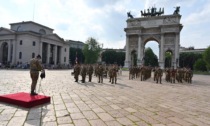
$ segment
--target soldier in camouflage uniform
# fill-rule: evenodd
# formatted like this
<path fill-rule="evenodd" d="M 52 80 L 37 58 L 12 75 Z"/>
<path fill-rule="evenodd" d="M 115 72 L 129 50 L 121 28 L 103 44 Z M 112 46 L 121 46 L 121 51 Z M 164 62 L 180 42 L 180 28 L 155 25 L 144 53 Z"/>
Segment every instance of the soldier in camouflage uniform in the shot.
<path fill-rule="evenodd" d="M 117 70 L 118 72 L 117 67 L 116 65 L 113 65 L 112 70 L 112 84 L 115 83 L 116 85 L 117 79 Z"/>
<path fill-rule="evenodd" d="M 87 70 L 86 65 L 83 65 L 81 70 L 82 82 L 83 83 L 85 83 L 86 73 L 87 75 Z"/>
<path fill-rule="evenodd" d="M 109 82 L 113 81 L 112 80 L 113 74 L 112 70 L 112 66 L 110 64 L 108 73 L 109 77 Z"/>
<path fill-rule="evenodd" d="M 74 74 L 75 82 L 78 82 L 80 71 L 80 67 L 78 63 L 76 63 L 76 65 L 74 67 Z"/>
<path fill-rule="evenodd" d="M 156 82 L 157 84 L 159 80 L 160 84 L 161 84 L 161 82 L 163 73 L 162 69 L 159 67 L 157 70 L 157 77 L 156 78 L 157 82 Z"/>
<path fill-rule="evenodd" d="M 29 94 L 33 95 L 37 95 L 37 93 L 35 91 L 37 83 L 37 82 L 39 75 L 39 71 L 44 71 L 44 70 L 41 64 L 40 59 L 41 61 L 41 56 L 39 55 L 36 56 L 38 57 L 31 59 L 30 64 L 30 75 L 32 80 L 31 89 L 31 93 Z"/>
<path fill-rule="evenodd" d="M 175 83 L 176 74 L 176 70 L 173 68 L 175 67 L 173 67 L 170 72 L 171 82 L 171 83 Z"/>
<path fill-rule="evenodd" d="M 158 80 L 157 79 L 157 70 L 159 70 L 155 67 L 153 71 L 154 71 L 154 81 Z"/>
<path fill-rule="evenodd" d="M 93 68 L 93 67 L 94 66 L 90 65 L 89 64 L 87 73 L 89 77 L 89 82 L 93 81 L 92 80 Z"/>
<path fill-rule="evenodd" d="M 103 83 L 103 75 L 104 69 L 102 65 L 100 64 L 98 68 L 98 74 L 97 72 L 98 76 L 98 83 Z"/>

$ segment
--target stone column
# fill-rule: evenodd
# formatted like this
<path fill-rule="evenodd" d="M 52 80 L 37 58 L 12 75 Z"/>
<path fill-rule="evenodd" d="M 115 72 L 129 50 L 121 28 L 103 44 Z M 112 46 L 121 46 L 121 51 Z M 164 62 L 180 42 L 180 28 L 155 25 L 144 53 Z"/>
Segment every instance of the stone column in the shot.
<path fill-rule="evenodd" d="M 47 64 L 51 63 L 50 62 L 50 44 L 47 44 Z"/>
<path fill-rule="evenodd" d="M 11 41 L 13 45 L 13 52 L 12 56 L 13 54 L 12 59 L 12 64 L 16 64 L 16 55 L 17 57 L 16 53 L 17 55 L 16 49 L 17 51 L 16 46 L 17 48 L 17 43 L 16 38 L 15 40 L 11 40 Z"/>
<path fill-rule="evenodd" d="M 55 44 L 54 49 L 54 65 L 57 65 L 57 46 Z"/>
<path fill-rule="evenodd" d="M 164 35 L 165 34 L 161 33 L 161 37 L 160 48 L 160 53 L 159 57 L 160 55 L 159 60 L 159 65 L 161 68 L 162 70 L 164 67 L 164 56 L 165 58 L 164 49 Z"/>
<path fill-rule="evenodd" d="M 42 49 L 43 44 L 44 43 L 40 41 L 39 44 L 39 53 L 43 58 L 42 53 L 42 51 L 43 47 Z"/>
<path fill-rule="evenodd" d="M 178 62 L 179 58 L 179 42 L 180 44 L 179 37 L 179 33 L 176 33 L 175 47 L 175 53 L 174 51 L 175 55 L 174 60 L 175 64 L 175 68 L 177 68 L 179 65 L 179 60 Z"/>
<path fill-rule="evenodd" d="M 130 36 L 126 35 L 126 55 L 124 65 L 125 68 L 129 68 L 130 66 L 130 57 L 129 59 L 130 55 L 129 42 L 129 37 Z"/>
<path fill-rule="evenodd" d="M 9 60 L 11 60 L 10 56 L 11 58 L 11 42 L 10 41 L 6 42 L 8 43 L 8 54 L 7 61 L 10 62 L 12 62 Z"/>
<path fill-rule="evenodd" d="M 141 35 L 139 35 L 138 40 L 138 52 L 137 56 L 138 54 L 137 61 L 137 65 L 141 65 L 142 63 L 142 53 L 141 55 L 142 51 L 141 53 L 142 49 L 142 45 L 141 47 L 142 44 L 141 39 Z"/>

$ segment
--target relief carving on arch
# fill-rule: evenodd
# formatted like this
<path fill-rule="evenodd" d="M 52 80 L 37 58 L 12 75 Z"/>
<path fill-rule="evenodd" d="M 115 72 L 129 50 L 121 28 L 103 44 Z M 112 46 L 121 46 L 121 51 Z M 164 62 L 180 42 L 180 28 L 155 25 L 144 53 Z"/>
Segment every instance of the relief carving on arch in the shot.
<path fill-rule="evenodd" d="M 138 45 L 138 36 L 130 36 L 129 38 L 129 42 L 130 50 L 135 49 L 137 49 Z"/>
<path fill-rule="evenodd" d="M 136 20 L 128 22 L 128 27 L 140 26 L 141 24 L 141 22 L 139 20 Z"/>
<path fill-rule="evenodd" d="M 173 17 L 165 17 L 163 21 L 164 24 L 171 24 L 178 23 L 177 19 Z"/>
<path fill-rule="evenodd" d="M 173 37 L 166 37 L 165 40 L 165 44 L 172 45 L 176 44 L 175 43 L 175 38 Z"/>

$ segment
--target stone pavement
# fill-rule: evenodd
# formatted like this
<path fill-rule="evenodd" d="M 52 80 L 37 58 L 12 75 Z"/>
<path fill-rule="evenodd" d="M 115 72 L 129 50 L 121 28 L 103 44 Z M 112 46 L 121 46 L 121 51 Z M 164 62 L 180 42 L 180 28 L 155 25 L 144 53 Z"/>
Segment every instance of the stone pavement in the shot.
<path fill-rule="evenodd" d="M 106 78 L 103 84 L 96 83 L 97 81 L 95 76 L 92 83 L 88 82 L 84 84 L 74 82 L 74 78 L 71 75 L 72 70 L 46 70 L 46 78 L 41 81 L 42 89 L 40 93 L 51 96 L 51 104 L 49 104 L 28 109 L 4 103 L 0 103 L 0 126 L 30 126 L 34 125 L 37 126 L 41 125 L 46 126 L 119 126 L 189 126 L 206 126 L 210 125 L 210 76 L 193 75 L 193 84 L 170 84 L 163 81 L 163 84 L 157 84 L 152 81 L 152 79 L 142 82 L 138 79 L 132 80 L 128 80 L 128 72 L 123 70 L 123 75 L 118 77 L 118 83 L 115 85 L 110 84 Z M 29 92 L 31 82 L 29 72 L 28 70 L 0 70 L 0 95 L 19 92 Z"/>

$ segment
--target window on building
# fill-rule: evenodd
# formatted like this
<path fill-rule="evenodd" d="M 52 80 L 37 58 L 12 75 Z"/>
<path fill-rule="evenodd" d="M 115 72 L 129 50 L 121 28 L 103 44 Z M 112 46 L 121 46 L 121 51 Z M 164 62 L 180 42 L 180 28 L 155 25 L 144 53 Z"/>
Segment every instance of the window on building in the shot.
<path fill-rule="evenodd" d="M 36 46 L 36 42 L 34 40 L 33 42 L 33 46 Z"/>
<path fill-rule="evenodd" d="M 64 62 L 66 62 L 66 57 L 64 57 Z"/>
<path fill-rule="evenodd" d="M 22 59 L 22 52 L 19 52 L 19 59 Z"/>
<path fill-rule="evenodd" d="M 66 53 L 66 49 L 65 47 L 65 51 Z"/>
<path fill-rule="evenodd" d="M 22 40 L 20 40 L 20 45 L 22 45 Z"/>
<path fill-rule="evenodd" d="M 35 53 L 32 53 L 32 58 L 35 58 Z"/>

